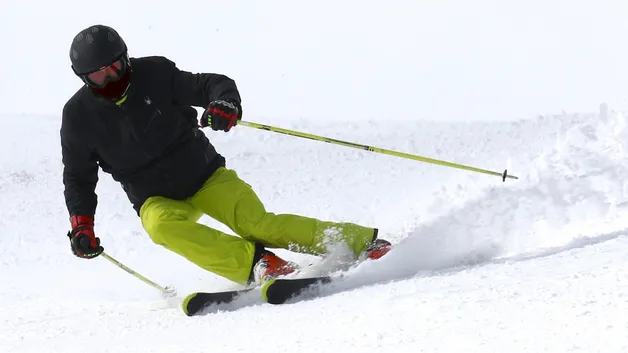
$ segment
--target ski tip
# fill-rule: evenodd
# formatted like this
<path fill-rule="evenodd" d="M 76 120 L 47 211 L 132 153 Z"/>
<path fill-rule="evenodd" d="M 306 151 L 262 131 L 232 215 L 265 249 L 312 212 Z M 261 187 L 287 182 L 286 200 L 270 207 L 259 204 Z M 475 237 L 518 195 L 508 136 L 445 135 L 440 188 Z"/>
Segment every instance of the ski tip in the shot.
<path fill-rule="evenodd" d="M 271 279 L 271 280 L 264 282 L 261 287 L 261 294 L 264 300 L 265 301 L 270 303 L 272 301 L 269 301 L 268 292 L 269 288 L 275 283 L 276 279 Z"/>
<path fill-rule="evenodd" d="M 197 296 L 197 293 L 192 293 L 187 296 L 184 299 L 181 304 L 183 312 L 188 316 L 192 316 L 196 314 L 199 310 L 194 310 L 194 308 L 190 306 L 190 302 Z"/>

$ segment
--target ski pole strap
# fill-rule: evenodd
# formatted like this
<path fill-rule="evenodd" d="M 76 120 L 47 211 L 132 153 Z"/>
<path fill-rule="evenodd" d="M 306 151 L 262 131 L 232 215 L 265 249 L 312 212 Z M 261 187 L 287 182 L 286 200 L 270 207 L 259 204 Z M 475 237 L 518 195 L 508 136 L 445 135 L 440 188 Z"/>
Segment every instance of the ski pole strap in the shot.
<path fill-rule="evenodd" d="M 298 137 L 310 139 L 322 142 L 330 143 L 352 148 L 356 148 L 372 152 L 380 153 L 413 160 L 449 167 L 466 170 L 479 173 L 498 176 L 505 182 L 506 179 L 519 179 L 516 176 L 507 174 L 507 169 L 502 172 L 497 172 L 465 165 L 445 161 L 411 154 L 356 143 L 344 141 L 286 129 L 240 120 L 237 124 L 249 127 L 288 135 Z"/>

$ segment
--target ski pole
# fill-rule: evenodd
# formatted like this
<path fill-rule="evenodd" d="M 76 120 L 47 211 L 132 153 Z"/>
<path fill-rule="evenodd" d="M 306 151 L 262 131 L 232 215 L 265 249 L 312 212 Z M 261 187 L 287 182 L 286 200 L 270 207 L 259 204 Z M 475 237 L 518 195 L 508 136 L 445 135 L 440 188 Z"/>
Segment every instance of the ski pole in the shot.
<path fill-rule="evenodd" d="M 130 274 L 147 284 L 157 289 L 162 292 L 165 297 L 174 297 L 176 294 L 173 288 L 167 287 L 163 287 L 159 285 L 138 273 L 133 270 L 110 256 L 104 252 L 100 255 L 109 261 L 125 271 Z"/>
<path fill-rule="evenodd" d="M 395 156 L 419 161 L 438 165 L 466 170 L 491 175 L 500 176 L 505 183 L 506 178 L 513 179 L 519 179 L 516 176 L 507 174 L 507 169 L 502 172 L 503 173 L 478 168 L 450 162 L 445 161 L 391 150 L 350 142 L 310 134 L 281 128 L 245 121 L 239 120 L 237 124 L 253 128 L 299 137 L 310 139 L 322 142 L 330 143 L 348 147 L 356 148 L 372 152 L 380 153 Z"/>

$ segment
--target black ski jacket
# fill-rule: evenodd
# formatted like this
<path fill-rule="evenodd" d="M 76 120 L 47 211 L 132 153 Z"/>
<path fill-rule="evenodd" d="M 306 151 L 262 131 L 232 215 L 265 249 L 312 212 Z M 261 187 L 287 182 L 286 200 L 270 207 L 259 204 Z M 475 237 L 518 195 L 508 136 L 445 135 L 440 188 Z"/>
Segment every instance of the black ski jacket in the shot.
<path fill-rule="evenodd" d="M 218 153 L 198 126 L 197 111 L 193 106 L 206 108 L 210 102 L 217 99 L 229 99 L 240 105 L 241 99 L 234 81 L 224 75 L 207 73 L 195 74 L 178 69 L 173 62 L 163 57 L 131 58 L 132 71 L 130 88 L 125 100 L 119 104 L 96 95 L 85 85 L 65 104 L 60 132 L 62 150 L 64 194 L 67 207 L 70 215 L 94 215 L 97 204 L 96 188 L 99 167 L 120 183 L 137 213 L 146 199 L 152 196 L 161 196 L 180 200 L 193 196 L 216 169 L 225 165 L 225 159 Z"/>

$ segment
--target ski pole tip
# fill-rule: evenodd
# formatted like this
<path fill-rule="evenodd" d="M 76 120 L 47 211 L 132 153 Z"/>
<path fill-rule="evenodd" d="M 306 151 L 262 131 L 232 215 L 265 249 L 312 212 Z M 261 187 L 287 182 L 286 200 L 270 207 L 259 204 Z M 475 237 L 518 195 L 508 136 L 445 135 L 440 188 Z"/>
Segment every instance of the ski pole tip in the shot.
<path fill-rule="evenodd" d="M 514 179 L 518 179 L 518 177 L 512 175 L 508 175 L 507 173 L 507 169 L 506 168 L 502 174 L 502 179 L 504 183 L 506 180 L 506 178 Z"/>
<path fill-rule="evenodd" d="M 163 296 L 166 298 L 173 298 L 177 296 L 177 293 L 174 287 L 166 286 L 163 290 Z"/>

